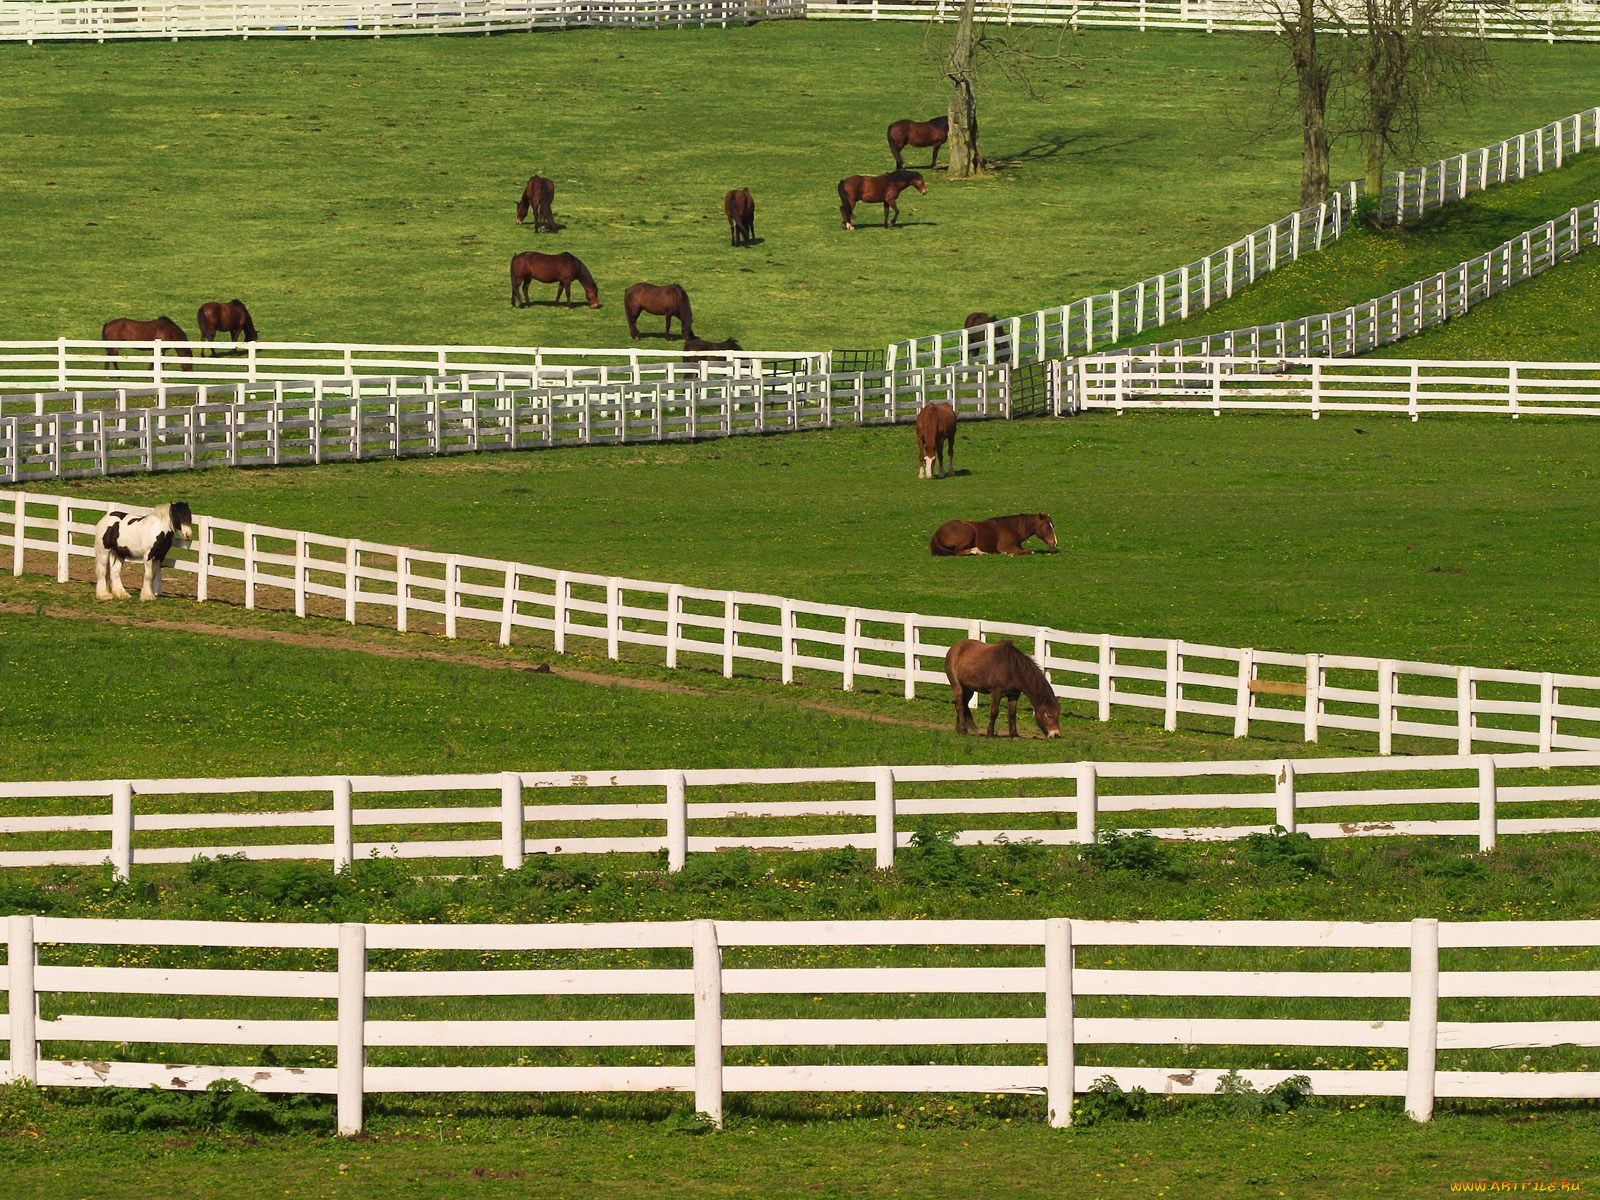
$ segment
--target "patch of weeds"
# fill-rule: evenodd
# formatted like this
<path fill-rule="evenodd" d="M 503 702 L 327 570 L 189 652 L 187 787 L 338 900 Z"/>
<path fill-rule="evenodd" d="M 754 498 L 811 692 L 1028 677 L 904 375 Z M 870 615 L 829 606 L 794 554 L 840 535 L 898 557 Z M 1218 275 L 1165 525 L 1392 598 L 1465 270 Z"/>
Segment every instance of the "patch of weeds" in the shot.
<path fill-rule="evenodd" d="M 748 886 L 758 876 L 758 865 L 753 854 L 748 849 L 736 848 L 712 853 L 692 855 L 687 858 L 683 870 L 673 877 L 677 884 L 684 889 L 701 893 L 710 893 L 734 891 Z"/>
<path fill-rule="evenodd" d="M 922 825 L 913 830 L 909 847 L 895 858 L 897 871 L 910 882 L 948 887 L 968 882 L 975 876 L 975 869 L 970 855 L 955 844 L 955 832 Z"/>
<path fill-rule="evenodd" d="M 1080 852 L 1083 860 L 1102 870 L 1125 872 L 1147 878 L 1175 879 L 1184 875 L 1170 846 L 1148 832 L 1102 831 L 1095 844 L 1086 847 Z"/>
<path fill-rule="evenodd" d="M 116 1132 L 173 1129 L 239 1133 L 271 1133 L 325 1128 L 332 1114 L 326 1098 L 299 1095 L 276 1097 L 261 1094 L 231 1079 L 214 1081 L 204 1092 L 175 1092 L 113 1088 L 93 1089 L 90 1099 L 102 1127 Z"/>
<path fill-rule="evenodd" d="M 36 1130 L 43 1113 L 44 1103 L 41 1091 L 36 1084 L 25 1080 L 17 1080 L 0 1087 L 0 1137 L 13 1136 Z"/>
<path fill-rule="evenodd" d="M 1308 1076 L 1302 1075 L 1291 1076 L 1265 1090 L 1259 1090 L 1235 1069 L 1220 1076 L 1215 1094 L 1222 1110 L 1227 1116 L 1246 1119 L 1285 1114 L 1294 1111 L 1312 1097 L 1312 1086 Z"/>
<path fill-rule="evenodd" d="M 1130 1091 L 1122 1089 L 1110 1075 L 1099 1078 L 1074 1104 L 1073 1123 L 1078 1126 L 1089 1126 L 1116 1121 L 1135 1121 L 1144 1119 L 1149 1109 L 1149 1095 L 1146 1089 L 1136 1087 Z"/>
<path fill-rule="evenodd" d="M 689 1136 L 699 1136 L 717 1131 L 717 1126 L 703 1113 L 681 1110 L 675 1110 L 660 1122 L 659 1129 L 665 1133 Z"/>
<path fill-rule="evenodd" d="M 1319 845 L 1304 832 L 1288 832 L 1282 825 L 1274 825 L 1270 833 L 1253 833 L 1246 836 L 1240 844 L 1239 857 L 1261 868 L 1294 872 L 1309 875 L 1322 875 L 1327 873 L 1326 863 Z"/>

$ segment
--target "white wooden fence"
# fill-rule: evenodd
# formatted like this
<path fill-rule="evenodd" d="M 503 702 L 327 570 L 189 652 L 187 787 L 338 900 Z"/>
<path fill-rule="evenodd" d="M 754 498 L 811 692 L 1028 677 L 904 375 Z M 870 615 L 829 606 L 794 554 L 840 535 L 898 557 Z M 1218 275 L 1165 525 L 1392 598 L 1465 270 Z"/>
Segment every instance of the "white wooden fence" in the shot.
<path fill-rule="evenodd" d="M 1255 280 L 1341 237 L 1364 186 L 1353 181 L 1332 194 L 1323 205 L 1291 214 L 1198 261 L 1114 292 L 1087 297 L 1063 306 L 1007 318 L 987 327 L 949 331 L 891 345 L 890 364 L 911 365 L 982 361 L 1019 363 L 1075 357 L 1208 309 Z M 1385 219 L 1403 222 L 1501 183 L 1528 178 L 1562 166 L 1575 155 L 1600 148 L 1600 109 L 1589 109 L 1489 146 L 1412 169 L 1386 174 L 1379 212 Z"/>
<path fill-rule="evenodd" d="M 495 388 L 496 379 L 365 379 L 203 387 L 192 404 L 174 405 L 159 397 L 154 407 L 131 406 L 124 394 L 37 397 L 37 409 L 71 403 L 68 411 L 34 411 L 0 417 L 0 483 L 228 466 L 281 465 L 582 445 L 689 440 L 910 421 L 926 403 L 947 402 L 967 420 L 1011 416 L 1010 367 L 973 365 L 918 371 L 750 376 L 684 373 L 678 381 L 598 382 Z"/>
<path fill-rule="evenodd" d="M 1109 824 L 1177 840 L 1229 841 L 1278 827 L 1320 839 L 1395 835 L 1472 837 L 1480 851 L 1493 850 L 1500 836 L 1600 832 L 1600 751 L 1537 754 L 1145 763 L 1141 762 L 592 771 L 414 775 L 0 782 L 0 801 L 98 800 L 88 810 L 29 812 L 28 804 L 8 804 L 0 822 L 0 868 L 91 866 L 109 861 L 116 876 L 126 881 L 135 867 L 221 856 L 329 861 L 336 871 L 374 855 L 414 859 L 498 859 L 506 869 L 520 868 L 528 854 L 666 853 L 669 871 L 682 870 L 689 854 L 732 849 L 803 851 L 844 848 L 874 851 L 877 868 L 889 870 L 923 818 L 978 820 L 982 824 L 956 831 L 957 844 L 982 845 L 1025 839 L 1054 846 L 1092 844 L 1107 813 L 1119 815 Z M 991 794 L 953 798 L 918 786 L 964 784 Z M 1506 805 L 1542 805 L 1542 816 L 1502 817 Z M 201 807 L 208 798 L 225 798 L 220 810 Z"/>
<path fill-rule="evenodd" d="M 89 390 L 136 393 L 189 394 L 198 386 L 281 382 L 305 385 L 317 379 L 340 385 L 354 378 L 370 379 L 380 388 L 385 381 L 404 380 L 419 386 L 423 377 L 473 382 L 477 386 L 634 382 L 715 375 L 753 377 L 799 370 L 825 373 L 832 368 L 828 352 L 719 352 L 707 362 L 679 351 L 621 348 L 605 349 L 277 342 L 217 343 L 128 342 L 60 338 L 47 341 L 0 341 L 0 414 L 35 407 L 37 393 Z M 219 347 L 221 353 L 202 355 L 202 348 Z"/>
<path fill-rule="evenodd" d="M 804 0 L 72 0 L 65 2 L 0 2 L 0 41 L 108 40 L 209 37 L 374 37 L 407 34 L 461 34 L 604 27 L 665 28 L 724 26 L 759 20 L 804 17 Z"/>
<path fill-rule="evenodd" d="M 395 925 L 122 921 L 10 915 L 7 923 L 8 1061 L 2 1078 L 48 1085 L 198 1090 L 229 1078 L 261 1092 L 336 1096 L 339 1133 L 360 1133 L 365 1095 L 400 1092 L 683 1092 L 718 1126 L 729 1092 L 1029 1093 L 1044 1096 L 1051 1126 L 1071 1125 L 1074 1098 L 1102 1077 L 1167 1096 L 1212 1094 L 1228 1065 L 1258 1088 L 1305 1074 L 1316 1095 L 1402 1097 L 1409 1117 L 1428 1121 L 1439 1098 L 1592 1099 L 1600 1096 L 1600 1071 L 1566 1068 L 1549 1050 L 1600 1045 L 1600 1023 L 1590 1019 L 1495 1019 L 1517 1000 L 1536 1000 L 1538 1013 L 1593 1011 L 1600 971 L 1550 966 L 1553 959 L 1588 961 L 1600 938 L 1598 921 L 1401 922 L 1221 921 L 715 921 L 554 925 Z M 238 1047 L 274 1047 L 275 1066 L 241 1064 Z M 1368 1053 L 1367 1066 L 1337 1065 L 1339 1050 Z M 1283 1047 L 1276 1069 L 1257 1068 L 1268 1047 Z M 1221 996 L 1246 1015 L 1210 1016 Z M 1504 1050 L 1525 1051 L 1520 1070 L 1505 1069 Z M 504 1017 L 475 1020 L 487 1000 Z M 1441 1069 L 1439 1054 L 1475 1066 Z M 141 965 L 113 965 L 120 951 Z M 140 1062 L 128 1046 L 152 1047 Z"/>
<path fill-rule="evenodd" d="M 1425 413 L 1600 416 L 1600 363 L 1527 363 L 1345 359 L 1267 359 L 1109 355 L 1070 364 L 1075 406 L 1080 410 L 1196 409 L 1220 414 L 1225 411 L 1303 411 L 1315 419 L 1324 413 L 1355 412 L 1407 415 L 1415 422 Z"/>
<path fill-rule="evenodd" d="M 465 555 L 437 553 L 199 516 L 194 545 L 169 555 L 169 578 L 192 582 L 198 600 L 227 597 L 245 605 L 456 635 L 467 629 L 510 645 L 515 635 L 538 638 L 561 654 L 571 646 L 603 647 L 611 660 L 639 650 L 668 666 L 720 667 L 726 677 L 750 664 L 788 684 L 800 679 L 837 680 L 847 692 L 865 680 L 884 680 L 914 699 L 920 683 L 948 695 L 942 660 L 949 645 L 964 638 L 1011 637 L 1033 654 L 1064 700 L 1084 703 L 1102 721 L 1117 707 L 1161 715 L 1165 729 L 1176 730 L 1180 713 L 1214 719 L 1242 737 L 1260 723 L 1297 728 L 1312 742 L 1327 728 L 1375 734 L 1379 754 L 1391 754 L 1396 736 L 1446 741 L 1468 755 L 1478 743 L 1550 750 L 1600 748 L 1600 677 L 1363 657 L 1212 646 L 1168 639 L 1067 632 L 1041 626 L 818 604 L 790 598 L 580 573 Z M 0 492 L 0 547 L 11 548 L 13 573 L 44 570 L 67 583 L 75 560 L 86 577 L 94 524 L 107 510 L 146 511 L 139 506 L 17 492 Z"/>

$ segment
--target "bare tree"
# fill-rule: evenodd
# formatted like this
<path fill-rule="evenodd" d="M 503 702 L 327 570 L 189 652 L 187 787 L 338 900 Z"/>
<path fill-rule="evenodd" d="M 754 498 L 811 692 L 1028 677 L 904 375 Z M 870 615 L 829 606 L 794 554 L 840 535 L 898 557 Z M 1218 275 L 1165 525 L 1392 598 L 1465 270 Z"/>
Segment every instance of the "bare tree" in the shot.
<path fill-rule="evenodd" d="M 1302 208 L 1312 208 L 1326 199 L 1330 186 L 1330 150 L 1331 140 L 1327 111 L 1334 74 L 1334 62 L 1322 43 L 1326 22 L 1319 12 L 1319 0 L 1266 0 L 1275 20 L 1275 39 L 1288 50 L 1294 75 L 1296 107 L 1302 140 L 1300 202 Z"/>

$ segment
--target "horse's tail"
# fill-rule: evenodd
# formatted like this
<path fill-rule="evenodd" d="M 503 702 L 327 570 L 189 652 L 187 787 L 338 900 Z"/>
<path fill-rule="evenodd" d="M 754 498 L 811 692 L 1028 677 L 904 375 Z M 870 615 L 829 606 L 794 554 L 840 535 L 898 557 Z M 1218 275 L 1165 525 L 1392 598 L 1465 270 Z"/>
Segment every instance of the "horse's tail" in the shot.
<path fill-rule="evenodd" d="M 511 295 L 511 303 L 514 308 L 517 303 L 518 286 L 519 282 L 517 268 L 517 256 L 514 255 L 511 260 L 510 267 Z"/>

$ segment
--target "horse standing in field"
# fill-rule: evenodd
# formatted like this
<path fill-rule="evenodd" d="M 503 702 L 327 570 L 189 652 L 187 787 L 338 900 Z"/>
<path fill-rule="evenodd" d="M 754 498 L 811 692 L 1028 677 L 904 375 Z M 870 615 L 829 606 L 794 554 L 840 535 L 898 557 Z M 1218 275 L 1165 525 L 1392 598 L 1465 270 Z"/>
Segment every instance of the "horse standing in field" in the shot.
<path fill-rule="evenodd" d="M 111 511 L 96 524 L 94 547 L 96 598 L 100 600 L 126 600 L 130 598 L 121 581 L 122 564 L 129 561 L 144 563 L 144 576 L 140 594 L 141 601 L 150 601 L 161 594 L 161 571 L 166 556 L 176 539 L 187 541 L 194 537 L 194 519 L 188 504 L 181 501 L 158 506 L 142 516 L 131 517 L 124 511 Z"/>
<path fill-rule="evenodd" d="M 1060 737 L 1060 702 L 1045 674 L 1033 660 L 1008 640 L 992 644 L 964 639 L 950 648 L 945 657 L 945 670 L 952 687 L 958 733 L 976 732 L 978 726 L 967 707 L 976 693 L 987 693 L 990 698 L 989 736 L 994 737 L 1001 697 L 1008 701 L 1009 737 L 1018 738 L 1016 715 L 1019 694 L 1025 694 L 1033 708 L 1036 721 L 1047 738 Z"/>
<path fill-rule="evenodd" d="M 1001 553 L 1012 556 L 1024 556 L 1033 552 L 1021 545 L 1028 537 L 1037 536 L 1053 550 L 1059 548 L 1052 521 L 1046 512 L 997 517 L 975 522 L 952 520 L 941 525 L 930 540 L 930 551 L 933 556 L 957 556 Z"/>
<path fill-rule="evenodd" d="M 241 300 L 235 299 L 228 302 L 207 302 L 197 310 L 197 324 L 201 340 L 210 343 L 220 331 L 228 333 L 232 342 L 236 344 L 241 334 L 246 342 L 257 341 L 257 332 L 250 314 Z M 213 356 L 217 352 L 213 346 Z"/>
<path fill-rule="evenodd" d="M 185 359 L 192 359 L 192 353 L 188 346 L 187 336 L 176 323 L 167 316 L 163 315 L 152 321 L 140 321 L 128 318 L 117 318 L 107 322 L 102 329 L 101 340 L 107 342 L 119 341 L 150 342 L 157 341 L 183 343 L 176 351 Z M 106 346 L 107 358 L 117 357 L 118 352 L 115 346 Z M 183 370 L 192 371 L 192 361 L 179 363 Z"/>
<path fill-rule="evenodd" d="M 968 314 L 964 322 L 964 329 L 980 328 L 995 323 L 997 318 L 987 312 L 975 311 Z"/>
<path fill-rule="evenodd" d="M 534 215 L 533 228 L 535 232 L 543 231 L 556 232 L 551 209 L 555 189 L 552 181 L 536 174 L 528 180 L 517 206 L 516 221 L 520 226 L 531 209 Z"/>
<path fill-rule="evenodd" d="M 670 337 L 672 320 L 676 317 L 680 323 L 680 333 L 686 343 L 694 339 L 690 301 L 686 292 L 679 284 L 659 285 L 642 282 L 630 286 L 625 294 L 625 311 L 630 334 L 635 341 L 639 339 L 637 319 L 641 312 L 664 316 L 666 320 L 666 336 Z"/>
<path fill-rule="evenodd" d="M 884 225 L 887 229 L 897 224 L 899 212 L 896 202 L 898 195 L 907 188 L 915 188 L 919 193 L 926 194 L 926 187 L 920 173 L 898 170 L 887 174 L 876 176 L 855 175 L 841 180 L 838 185 L 843 225 L 846 230 L 854 230 L 853 213 L 856 204 L 881 202 L 884 206 Z"/>
<path fill-rule="evenodd" d="M 569 253 L 549 254 L 530 251 L 513 255 L 510 266 L 512 307 L 518 307 L 519 293 L 522 307 L 530 305 L 529 288 L 532 281 L 558 284 L 556 298 L 557 303 L 565 296 L 569 304 L 575 303 L 571 297 L 571 285 L 575 280 L 582 286 L 588 306 L 593 309 L 600 307 L 598 288 L 591 274 L 581 261 Z"/>
<path fill-rule="evenodd" d="M 731 246 L 737 247 L 742 245 L 747 246 L 754 244 L 754 225 L 755 205 L 748 187 L 740 189 L 727 191 L 724 201 L 724 209 L 730 229 Z"/>
<path fill-rule="evenodd" d="M 887 137 L 897 172 L 904 169 L 902 152 L 905 147 L 932 147 L 932 154 L 929 169 L 936 167 L 939 149 L 948 140 L 949 128 L 949 116 L 941 116 L 928 121 L 920 122 L 909 119 L 900 119 L 890 124 L 887 129 Z"/>
<path fill-rule="evenodd" d="M 915 429 L 918 446 L 918 477 L 932 479 L 937 462 L 940 477 L 953 471 L 954 450 L 958 417 L 949 403 L 927 404 L 915 417 Z M 945 460 L 945 452 L 948 447 L 948 466 Z"/>

